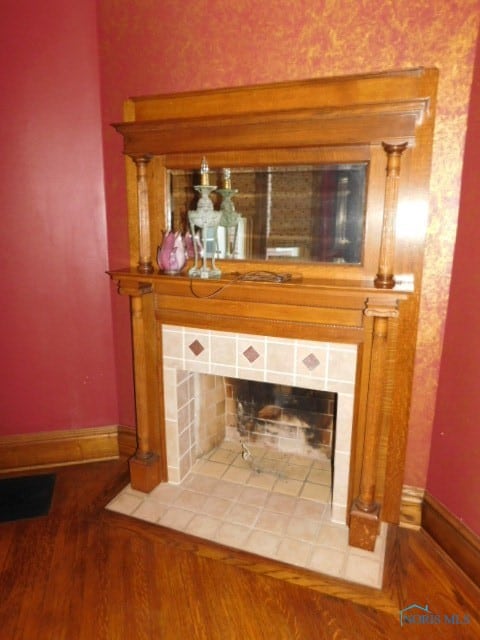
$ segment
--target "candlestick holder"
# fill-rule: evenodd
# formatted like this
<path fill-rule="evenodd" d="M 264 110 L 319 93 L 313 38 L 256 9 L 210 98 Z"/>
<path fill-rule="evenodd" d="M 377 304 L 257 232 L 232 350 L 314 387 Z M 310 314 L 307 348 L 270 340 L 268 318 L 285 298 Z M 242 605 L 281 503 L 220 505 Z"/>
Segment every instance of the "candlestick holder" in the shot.
<path fill-rule="evenodd" d="M 221 277 L 221 270 L 216 267 L 215 261 L 218 250 L 217 232 L 222 212 L 214 209 L 210 195 L 217 187 L 206 184 L 202 184 L 193 187 L 200 195 L 196 210 L 192 210 L 188 212 L 188 217 L 192 235 L 194 242 L 194 266 L 188 271 L 191 278 L 213 279 Z M 210 259 L 210 267 L 207 260 Z"/>
<path fill-rule="evenodd" d="M 350 193 L 348 186 L 348 177 L 341 177 L 339 181 L 337 195 L 337 205 L 335 229 L 334 248 L 335 257 L 333 262 L 340 263 L 345 263 L 345 253 L 351 241 L 346 237 L 347 219 L 347 200 Z"/>
<path fill-rule="evenodd" d="M 225 187 L 217 190 L 222 198 L 220 209 L 221 215 L 219 225 L 225 228 L 225 233 L 226 237 L 225 242 L 225 257 L 231 259 L 235 257 L 238 231 L 238 225 L 241 215 L 235 210 L 235 206 L 232 200 L 232 196 L 238 193 L 238 190 Z"/>

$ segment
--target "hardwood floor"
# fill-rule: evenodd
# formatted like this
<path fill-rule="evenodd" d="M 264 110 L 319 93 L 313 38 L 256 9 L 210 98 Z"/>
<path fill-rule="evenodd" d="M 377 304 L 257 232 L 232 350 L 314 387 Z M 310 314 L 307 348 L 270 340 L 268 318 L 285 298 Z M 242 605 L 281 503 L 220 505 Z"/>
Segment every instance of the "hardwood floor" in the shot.
<path fill-rule="evenodd" d="M 448 558 L 426 533 L 392 528 L 388 543 L 384 588 L 380 591 L 344 582 L 218 546 L 109 511 L 102 508 L 128 481 L 126 461 L 122 460 L 56 469 L 57 482 L 49 516 L 0 525 L 0 639 L 5 640 L 79 640 L 194 639 L 291 640 L 413 638 L 475 639 L 480 637 L 480 591 Z M 414 604 L 430 609 L 429 624 L 400 625 L 400 610 Z M 455 624 L 449 621 L 470 619 L 468 623 Z"/>

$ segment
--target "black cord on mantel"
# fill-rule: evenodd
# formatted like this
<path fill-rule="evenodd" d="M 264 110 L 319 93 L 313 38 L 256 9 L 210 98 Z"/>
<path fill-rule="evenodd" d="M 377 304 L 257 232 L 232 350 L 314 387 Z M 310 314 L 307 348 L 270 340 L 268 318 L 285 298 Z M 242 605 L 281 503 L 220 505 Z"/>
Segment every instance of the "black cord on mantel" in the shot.
<path fill-rule="evenodd" d="M 219 287 L 219 288 L 207 295 L 200 295 L 194 291 L 193 284 L 197 279 L 195 278 L 190 278 L 190 290 L 193 296 L 204 299 L 213 298 L 233 284 L 240 282 L 257 282 L 280 283 L 284 283 L 291 280 L 291 273 L 279 273 L 268 271 L 251 271 L 244 273 L 237 273 L 235 278 Z"/>

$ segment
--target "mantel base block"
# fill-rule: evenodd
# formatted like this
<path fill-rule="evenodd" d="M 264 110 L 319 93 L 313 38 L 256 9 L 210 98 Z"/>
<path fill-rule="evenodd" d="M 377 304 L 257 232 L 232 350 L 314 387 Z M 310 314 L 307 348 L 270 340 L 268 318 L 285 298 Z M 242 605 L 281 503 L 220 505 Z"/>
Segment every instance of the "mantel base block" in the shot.
<path fill-rule="evenodd" d="M 349 545 L 355 547 L 370 551 L 374 551 L 376 540 L 380 530 L 380 505 L 375 505 L 374 511 L 365 512 L 354 505 L 350 513 L 349 534 Z"/>
<path fill-rule="evenodd" d="M 162 478 L 160 458 L 157 454 L 152 453 L 145 457 L 140 457 L 134 456 L 129 460 L 130 480 L 132 488 L 141 492 L 148 493 L 154 489 L 160 483 Z"/>

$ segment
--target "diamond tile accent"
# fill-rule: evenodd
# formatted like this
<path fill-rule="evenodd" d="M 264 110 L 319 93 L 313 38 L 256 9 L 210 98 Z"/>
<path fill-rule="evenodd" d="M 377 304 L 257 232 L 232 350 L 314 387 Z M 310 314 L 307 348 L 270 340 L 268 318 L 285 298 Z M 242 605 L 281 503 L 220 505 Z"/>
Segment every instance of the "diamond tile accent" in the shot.
<path fill-rule="evenodd" d="M 255 349 L 253 346 L 249 346 L 243 353 L 243 354 L 247 360 L 251 363 L 252 363 L 260 357 L 260 355 Z"/>
<path fill-rule="evenodd" d="M 311 371 L 312 371 L 317 368 L 320 364 L 320 362 L 316 356 L 312 353 L 311 353 L 302 360 L 303 364 Z"/>
<path fill-rule="evenodd" d="M 202 344 L 197 340 L 196 340 L 189 345 L 189 349 L 192 351 L 195 356 L 199 356 L 204 350 L 204 348 Z"/>

